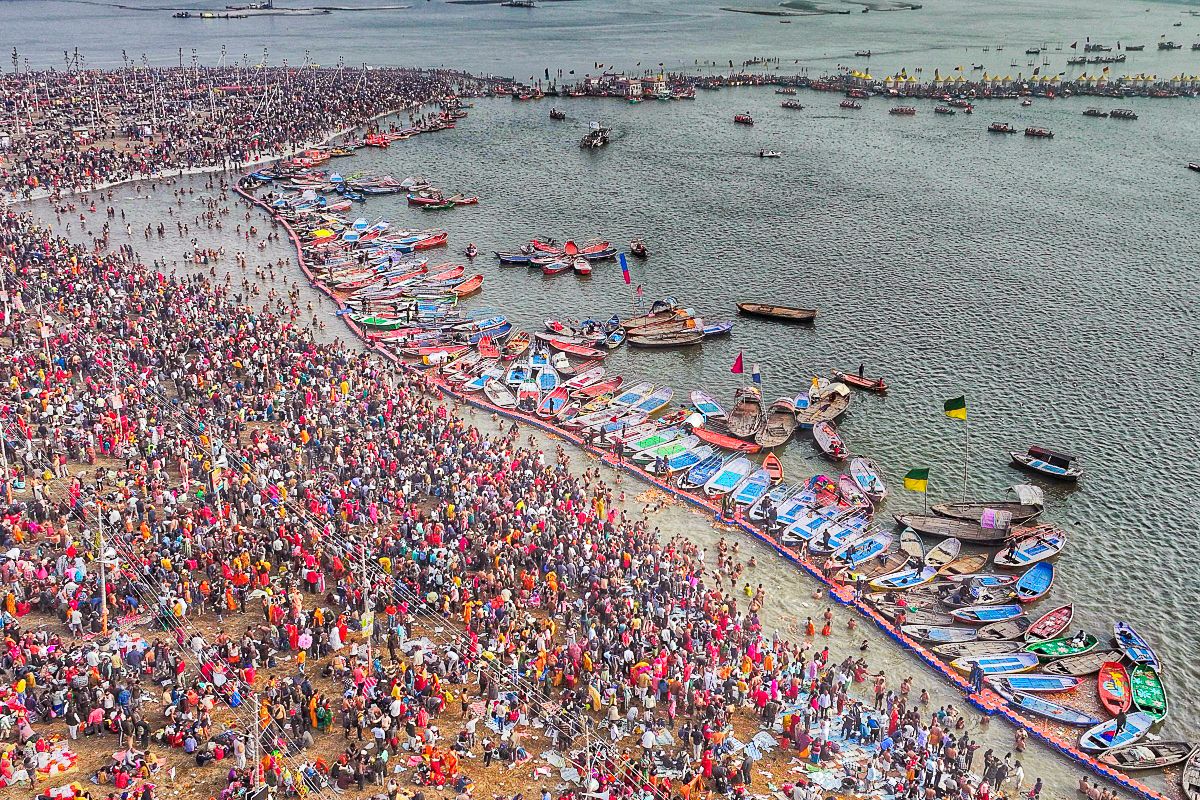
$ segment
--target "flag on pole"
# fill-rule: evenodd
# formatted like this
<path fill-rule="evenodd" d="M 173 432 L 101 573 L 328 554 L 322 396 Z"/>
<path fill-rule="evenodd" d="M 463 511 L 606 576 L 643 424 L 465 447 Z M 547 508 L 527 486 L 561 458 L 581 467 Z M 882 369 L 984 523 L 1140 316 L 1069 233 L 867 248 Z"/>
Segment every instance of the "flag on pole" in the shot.
<path fill-rule="evenodd" d="M 967 416 L 965 396 L 949 399 L 944 402 L 944 411 L 947 417 L 966 420 Z"/>
<path fill-rule="evenodd" d="M 752 367 L 752 371 L 751 373 L 753 382 L 757 385 L 761 385 L 761 377 L 758 364 L 756 362 Z"/>
<path fill-rule="evenodd" d="M 736 374 L 743 374 L 744 371 L 743 366 L 743 354 L 739 350 L 739 354 L 731 370 L 731 373 Z"/>
<path fill-rule="evenodd" d="M 1077 49 L 1077 45 L 1078 43 L 1077 41 L 1073 43 L 1070 46 L 1071 49 Z"/>
<path fill-rule="evenodd" d="M 912 469 L 904 476 L 904 485 L 906 489 L 921 492 L 926 492 L 927 488 L 929 472 L 930 471 L 927 467 L 922 469 Z"/>
<path fill-rule="evenodd" d="M 619 254 L 619 260 L 622 273 L 624 280 L 627 285 L 631 284 L 631 277 L 628 266 L 626 257 L 624 253 Z"/>

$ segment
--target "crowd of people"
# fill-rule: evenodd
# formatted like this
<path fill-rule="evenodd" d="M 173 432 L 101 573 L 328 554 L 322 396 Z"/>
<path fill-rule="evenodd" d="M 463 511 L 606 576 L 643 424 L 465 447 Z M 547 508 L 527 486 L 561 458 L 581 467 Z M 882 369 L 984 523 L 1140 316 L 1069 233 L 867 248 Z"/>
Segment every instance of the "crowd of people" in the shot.
<path fill-rule="evenodd" d="M 102 184 L 142 177 L 150 178 L 200 167 L 232 169 L 261 159 L 277 157 L 322 140 L 333 133 L 363 125 L 383 113 L 407 111 L 456 93 L 469 96 L 494 90 L 496 82 L 455 71 L 396 68 L 360 69 L 233 66 L 203 69 L 142 67 L 107 70 L 26 71 L 0 74 L 0 192 L 14 198 L 28 198 L 40 189 L 53 196 L 94 189 Z"/>

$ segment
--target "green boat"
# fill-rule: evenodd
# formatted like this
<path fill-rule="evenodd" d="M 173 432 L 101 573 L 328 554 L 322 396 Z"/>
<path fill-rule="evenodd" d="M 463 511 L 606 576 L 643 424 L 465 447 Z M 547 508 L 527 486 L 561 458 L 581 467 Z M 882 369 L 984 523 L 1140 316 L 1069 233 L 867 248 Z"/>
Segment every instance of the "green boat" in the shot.
<path fill-rule="evenodd" d="M 1025 651 L 1037 654 L 1040 660 L 1051 660 L 1084 654 L 1095 648 L 1098 643 L 1097 637 L 1091 634 L 1087 634 L 1081 645 L 1075 637 L 1063 637 L 1030 644 L 1025 647 Z"/>
<path fill-rule="evenodd" d="M 631 442 L 627 443 L 626 447 L 633 452 L 637 452 L 661 445 L 678 438 L 680 429 L 672 427 L 667 429 L 658 431 L 640 438 Z"/>
<path fill-rule="evenodd" d="M 1145 664 L 1138 664 L 1130 671 L 1130 679 L 1133 704 L 1137 709 L 1146 713 L 1158 720 L 1164 719 L 1168 708 L 1165 690 L 1160 677 L 1155 669 Z"/>
<path fill-rule="evenodd" d="M 632 458 L 634 462 L 640 465 L 649 465 L 659 458 L 669 459 L 674 456 L 695 447 L 698 441 L 694 435 L 680 439 L 674 439 L 670 441 L 635 453 Z"/>
<path fill-rule="evenodd" d="M 432 211 L 452 209 L 456 207 L 456 203 L 452 202 L 445 202 L 447 203 L 433 204 L 426 204 L 421 206 L 422 211 Z"/>
<path fill-rule="evenodd" d="M 360 325 L 380 330 L 395 330 L 413 323 L 402 318 L 376 316 L 374 315 L 365 315 L 357 313 L 353 313 L 349 315 L 352 320 Z"/>

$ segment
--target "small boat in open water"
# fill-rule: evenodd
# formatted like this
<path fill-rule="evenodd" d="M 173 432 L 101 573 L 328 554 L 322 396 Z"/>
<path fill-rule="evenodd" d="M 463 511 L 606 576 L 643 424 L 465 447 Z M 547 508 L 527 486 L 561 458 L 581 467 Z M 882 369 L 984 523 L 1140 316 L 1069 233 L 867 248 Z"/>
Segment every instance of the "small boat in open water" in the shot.
<path fill-rule="evenodd" d="M 1083 469 L 1075 465 L 1077 457 L 1050 450 L 1040 446 L 1031 446 L 1027 453 L 1010 452 L 1010 456 L 1015 465 L 1064 481 L 1077 481 L 1083 474 Z"/>
<path fill-rule="evenodd" d="M 817 309 L 804 309 L 750 302 L 741 302 L 736 304 L 740 313 L 750 316 L 754 316 L 786 322 L 801 323 L 810 323 L 814 321 L 818 313 Z"/>

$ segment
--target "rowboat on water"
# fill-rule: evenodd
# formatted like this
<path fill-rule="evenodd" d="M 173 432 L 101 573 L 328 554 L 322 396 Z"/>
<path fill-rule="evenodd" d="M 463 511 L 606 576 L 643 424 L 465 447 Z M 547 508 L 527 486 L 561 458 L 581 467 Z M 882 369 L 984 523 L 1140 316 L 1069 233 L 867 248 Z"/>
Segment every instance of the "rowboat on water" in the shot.
<path fill-rule="evenodd" d="M 942 644 L 932 647 L 933 652 L 943 658 L 953 659 L 961 657 L 1006 654 L 1019 652 L 1021 647 L 1018 643 L 1004 640 L 994 641 L 979 641 L 977 639 L 972 641 Z"/>
<path fill-rule="evenodd" d="M 925 642 L 943 644 L 968 642 L 974 640 L 977 636 L 975 629 L 969 628 L 930 626 L 904 625 L 901 629 L 904 634 L 912 638 Z"/>
<path fill-rule="evenodd" d="M 1186 800 L 1200 800 L 1200 748 L 1196 748 L 1189 757 L 1183 769 L 1180 779 L 1181 787 L 1185 796 Z M 1196 165 L 1195 167 L 1200 172 L 1200 165 Z"/>
<path fill-rule="evenodd" d="M 1184 762 L 1192 754 L 1194 747 L 1191 743 L 1182 741 L 1159 741 L 1138 743 L 1110 749 L 1098 756 L 1097 760 L 1103 764 L 1127 771 L 1149 769 L 1161 769 Z"/>
<path fill-rule="evenodd" d="M 901 551 L 906 555 L 923 563 L 925 556 L 925 546 L 919 535 L 911 528 L 906 528 L 901 532 L 899 540 Z"/>
<path fill-rule="evenodd" d="M 719 453 L 714 453 L 696 464 L 679 480 L 679 486 L 686 490 L 692 490 L 700 488 L 719 471 L 726 461 L 726 457 Z"/>
<path fill-rule="evenodd" d="M 537 408 L 536 415 L 541 418 L 550 418 L 555 416 L 563 407 L 567 403 L 569 396 L 569 391 L 563 386 L 557 386 L 545 394 Z"/>
<path fill-rule="evenodd" d="M 782 483 L 775 486 L 769 491 L 756 503 L 749 507 L 746 511 L 746 516 L 752 521 L 758 523 L 765 523 L 769 513 L 777 518 L 779 506 L 794 495 L 802 491 L 803 487 Z M 767 468 L 765 460 L 763 468 Z"/>
<path fill-rule="evenodd" d="M 877 605 L 876 609 L 879 614 L 891 620 L 897 620 L 903 613 L 903 624 L 910 625 L 932 627 L 949 627 L 955 625 L 955 620 L 949 615 L 922 609 L 916 609 L 891 605 Z"/>
<path fill-rule="evenodd" d="M 741 302 L 736 304 L 739 312 L 746 315 L 770 319 L 778 321 L 796 323 L 810 323 L 814 321 L 818 313 L 816 309 L 804 309 L 750 302 Z"/>
<path fill-rule="evenodd" d="M 777 485 L 782 482 L 784 475 L 784 468 L 782 463 L 778 457 L 773 453 L 768 453 L 763 462 L 763 467 L 769 474 L 772 485 Z"/>
<path fill-rule="evenodd" d="M 769 490 L 771 483 L 770 473 L 765 469 L 761 468 L 751 472 L 737 485 L 731 493 L 736 508 L 746 508 L 757 502 Z"/>
<path fill-rule="evenodd" d="M 1017 466 L 1031 470 L 1043 475 L 1066 481 L 1076 481 L 1083 475 L 1083 469 L 1075 465 L 1076 457 L 1037 446 L 1029 447 L 1028 453 L 1010 452 L 1012 463 Z"/>
<path fill-rule="evenodd" d="M 864 377 L 853 373 L 848 373 L 838 370 L 834 370 L 832 374 L 834 378 L 858 389 L 879 393 L 886 393 L 889 387 L 882 378 L 873 379 Z"/>
<path fill-rule="evenodd" d="M 1043 665 L 1042 670 L 1048 674 L 1082 677 L 1097 673 L 1105 663 L 1118 660 L 1123 656 L 1119 651 L 1111 650 L 1093 650 L 1086 653 L 1057 659 Z"/>
<path fill-rule="evenodd" d="M 540 393 L 536 383 L 530 380 L 526 380 L 519 385 L 517 391 L 517 410 L 528 413 L 532 413 L 536 408 L 539 401 Z"/>
<path fill-rule="evenodd" d="M 1098 753 L 1137 742 L 1148 732 L 1155 722 L 1153 718 L 1142 712 L 1135 712 L 1127 715 L 1123 729 L 1118 732 L 1118 723 L 1116 719 L 1111 719 L 1085 731 L 1080 738 L 1080 748 L 1087 752 Z M 1185 778 L 1188 773 L 1185 767 Z"/>
<path fill-rule="evenodd" d="M 1017 501 L 1008 500 L 989 502 L 974 501 L 970 502 L 937 504 L 930 507 L 935 514 L 952 518 L 974 521 L 978 521 L 987 510 L 1007 512 L 1014 523 L 1025 522 L 1041 513 L 1044 506 L 1044 496 L 1041 489 L 1027 484 L 1012 486 L 1007 492 L 1016 494 Z"/>
<path fill-rule="evenodd" d="M 659 459 L 666 459 L 694 448 L 700 441 L 693 436 L 687 436 L 669 441 L 635 453 L 632 457 L 634 463 L 645 466 L 651 466 Z"/>
<path fill-rule="evenodd" d="M 925 565 L 936 570 L 953 561 L 961 550 L 961 543 L 958 539 L 950 538 L 941 542 L 932 549 L 927 551 L 924 560 Z"/>
<path fill-rule="evenodd" d="M 677 472 L 689 469 L 713 455 L 715 451 L 710 445 L 694 445 L 688 449 L 671 455 L 666 458 L 665 467 L 660 473 L 673 474 Z"/>
<path fill-rule="evenodd" d="M 1098 693 L 1101 701 L 1110 712 L 1115 715 L 1123 711 L 1128 711 L 1131 706 L 1132 702 L 1128 672 L 1123 665 L 1117 662 L 1107 662 L 1100 668 L 1097 678 Z"/>
<path fill-rule="evenodd" d="M 1095 649 L 1099 641 L 1093 634 L 1086 634 L 1064 637 L 1026 644 L 1025 650 L 1035 654 L 1044 660 L 1050 660 L 1080 655 Z"/>
<path fill-rule="evenodd" d="M 744 457 L 738 457 L 724 464 L 720 470 L 704 484 L 703 489 L 705 494 L 709 496 L 716 496 L 723 495 L 733 490 L 754 468 L 753 462 Z"/>
<path fill-rule="evenodd" d="M 1143 637 L 1139 634 L 1126 622 L 1116 622 L 1114 626 L 1114 641 L 1117 647 L 1123 650 L 1127 658 L 1132 662 L 1146 664 L 1160 670 L 1160 662 L 1156 654 Z"/>
<path fill-rule="evenodd" d="M 1035 668 L 1039 662 L 1037 656 L 1029 653 L 1013 653 L 988 656 L 968 657 L 962 657 L 951 662 L 950 666 L 957 671 L 964 674 L 970 673 L 976 664 L 986 675 L 994 675 L 1026 672 Z"/>
<path fill-rule="evenodd" d="M 505 385 L 500 379 L 494 379 L 487 382 L 484 386 L 484 392 L 492 403 L 498 407 L 503 408 L 515 408 L 517 400 L 515 396 Z"/>
<path fill-rule="evenodd" d="M 653 393 L 655 389 L 654 384 L 646 381 L 629 388 L 613 399 L 609 406 L 618 409 L 632 407 Z"/>
<path fill-rule="evenodd" d="M 936 568 L 924 566 L 916 568 L 907 569 L 869 581 L 869 586 L 877 591 L 903 590 L 923 585 L 932 581 L 936 575 Z"/>
<path fill-rule="evenodd" d="M 951 608 L 965 607 L 975 605 L 997 605 L 1009 603 L 1016 600 L 1016 591 L 1010 586 L 994 585 L 996 586 L 970 585 L 964 583 L 959 585 L 947 584 L 940 598 L 942 604 Z"/>
<path fill-rule="evenodd" d="M 1014 530 L 1006 546 L 995 556 L 994 563 L 998 568 L 1018 568 L 1031 565 L 1055 557 L 1065 546 L 1067 538 L 1065 533 L 1046 524 L 1032 527 Z"/>
<path fill-rule="evenodd" d="M 702 414 L 707 419 L 725 419 L 727 415 L 724 409 L 706 392 L 699 390 L 695 390 L 690 393 L 690 400 L 694 408 Z"/>
<path fill-rule="evenodd" d="M 754 435 L 755 442 L 761 447 L 767 449 L 778 447 L 786 443 L 792 436 L 797 426 L 794 402 L 791 398 L 783 397 L 775 400 L 771 405 L 762 426 Z"/>
<path fill-rule="evenodd" d="M 938 537 L 954 537 L 969 543 L 983 545 L 999 545 L 1005 541 L 1007 530 L 984 528 L 977 522 L 971 522 L 932 515 L 902 513 L 893 516 L 899 525 L 910 527 L 920 534 Z"/>
<path fill-rule="evenodd" d="M 1155 669 L 1145 664 L 1135 664 L 1130 672 L 1130 681 L 1133 707 L 1140 711 L 1148 714 L 1157 720 L 1161 720 L 1166 716 L 1168 708 L 1166 693 L 1161 677 Z"/>
<path fill-rule="evenodd" d="M 661 387 L 632 406 L 631 409 L 652 416 L 656 414 L 668 405 L 674 396 L 674 390 L 669 387 Z"/>
<path fill-rule="evenodd" d="M 688 330 L 683 331 L 650 335 L 638 335 L 634 333 L 629 333 L 626 338 L 626 342 L 631 346 L 645 348 L 669 348 L 690 346 L 701 343 L 704 338 L 703 330 Z"/>
<path fill-rule="evenodd" d="M 1048 562 L 1041 562 L 1033 566 L 1022 575 L 1015 586 L 1018 601 L 1022 603 L 1033 602 L 1042 598 L 1049 592 L 1053 584 L 1055 576 L 1055 568 L 1053 564 Z"/>
<path fill-rule="evenodd" d="M 960 554 L 957 558 L 939 568 L 939 579 L 952 580 L 962 575 L 971 574 L 981 576 L 976 585 L 1008 585 L 1000 582 L 1012 576 L 1001 576 L 990 573 L 979 573 L 987 565 L 988 557 L 984 554 Z"/>
<path fill-rule="evenodd" d="M 863 562 L 876 557 L 890 548 L 894 538 L 892 533 L 885 531 L 878 531 L 857 541 L 842 545 L 831 554 L 830 560 L 836 563 L 853 567 Z"/>
<path fill-rule="evenodd" d="M 978 572 L 949 575 L 945 574 L 944 569 L 939 572 L 940 579 L 951 583 L 962 584 L 969 582 L 972 586 L 985 587 L 1004 587 L 1014 585 L 1018 578 L 1014 575 Z M 958 563 L 972 556 L 967 556 L 955 560 L 951 565 Z"/>
<path fill-rule="evenodd" d="M 984 625 L 980 627 L 977 638 L 986 641 L 1014 641 L 1020 638 L 1030 625 L 1029 617 L 1019 616 L 1014 618 Z"/>
<path fill-rule="evenodd" d="M 694 432 L 702 441 L 723 449 L 744 453 L 757 453 L 761 447 L 752 441 L 746 441 L 706 428 L 696 428 Z"/>
<path fill-rule="evenodd" d="M 729 432 L 732 436 L 742 439 L 753 439 L 762 426 L 764 421 L 761 393 L 756 386 L 744 386 L 735 392 L 735 401 L 734 406 L 728 417 L 728 424 Z"/>
<path fill-rule="evenodd" d="M 837 492 L 842 503 L 849 508 L 873 509 L 873 505 L 859 487 L 856 481 L 850 475 L 842 474 L 837 481 Z"/>
<path fill-rule="evenodd" d="M 1012 689 L 1025 692 L 1046 693 L 1058 693 L 1074 690 L 1083 680 L 1077 677 L 1050 675 L 1039 673 L 1027 673 L 1025 674 L 1008 674 L 989 680 L 988 683 L 994 686 L 998 684 L 1001 679 Z"/>
<path fill-rule="evenodd" d="M 850 389 L 841 383 L 834 383 L 821 388 L 817 397 L 810 388 L 808 405 L 803 407 L 798 402 L 796 411 L 797 423 L 802 430 L 811 430 L 816 423 L 827 420 L 835 420 L 845 414 L 851 402 Z"/>
<path fill-rule="evenodd" d="M 1031 642 L 1042 640 L 1053 639 L 1069 628 L 1074 612 L 1073 604 L 1068 604 L 1048 611 L 1032 625 L 1026 633 L 1026 641 Z"/>
<path fill-rule="evenodd" d="M 1014 708 L 1064 724 L 1082 727 L 1093 727 L 1100 724 L 1100 720 L 1082 712 L 1052 702 L 1033 694 L 1018 691 L 1005 686 L 1002 678 L 992 688 Z"/>
<path fill-rule="evenodd" d="M 961 623 L 979 625 L 1010 620 L 1014 619 L 1023 615 L 1023 609 L 1018 605 L 1000 605 L 998 606 L 971 606 L 952 610 L 949 614 Z"/>
<path fill-rule="evenodd" d="M 813 425 L 812 429 L 815 442 L 823 455 L 835 461 L 843 461 L 846 456 L 845 446 L 836 427 L 832 421 L 824 420 Z"/>
<path fill-rule="evenodd" d="M 603 366 L 598 366 L 576 374 L 567 380 L 563 384 L 569 391 L 573 392 L 601 382 L 607 372 Z"/>
<path fill-rule="evenodd" d="M 628 449 L 637 452 L 648 449 L 675 439 L 681 434 L 681 429 L 675 426 L 660 429 L 657 424 L 651 422 L 644 424 L 653 426 L 653 430 L 646 432 L 640 432 L 634 436 L 627 435 L 621 439 Z"/>
<path fill-rule="evenodd" d="M 865 457 L 856 457 L 850 460 L 849 473 L 862 491 L 876 506 L 887 496 L 888 490 L 882 477 L 880 468 L 872 459 Z"/>

